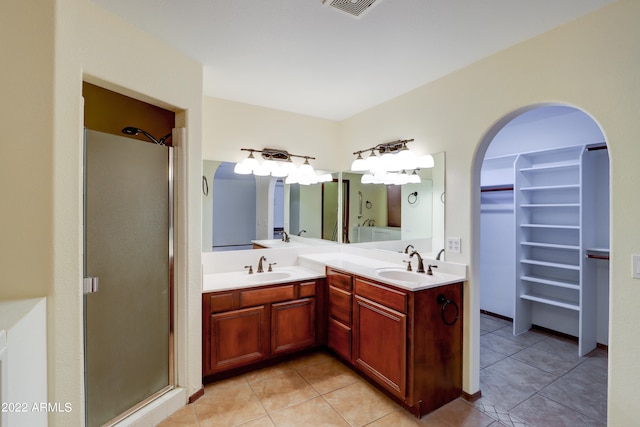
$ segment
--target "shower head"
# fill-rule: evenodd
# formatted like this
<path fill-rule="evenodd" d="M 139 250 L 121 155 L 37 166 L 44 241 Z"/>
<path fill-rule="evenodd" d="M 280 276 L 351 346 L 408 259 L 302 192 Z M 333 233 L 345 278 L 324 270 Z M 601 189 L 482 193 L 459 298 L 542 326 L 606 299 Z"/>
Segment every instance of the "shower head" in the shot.
<path fill-rule="evenodd" d="M 165 143 L 166 139 L 170 138 L 172 134 L 170 133 L 166 135 L 159 140 L 158 140 L 147 132 L 141 129 L 134 127 L 126 127 L 122 129 L 122 133 L 133 136 L 135 136 L 141 133 L 153 142 L 159 145 L 166 145 Z"/>

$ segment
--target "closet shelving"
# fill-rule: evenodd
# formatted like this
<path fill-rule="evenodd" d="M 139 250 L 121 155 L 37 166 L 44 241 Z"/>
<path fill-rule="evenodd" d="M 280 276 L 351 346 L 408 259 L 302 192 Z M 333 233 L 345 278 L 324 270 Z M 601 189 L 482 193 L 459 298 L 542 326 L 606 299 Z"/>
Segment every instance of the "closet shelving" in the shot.
<path fill-rule="evenodd" d="M 516 236 L 516 280 L 514 334 L 520 334 L 530 329 L 535 312 L 542 313 L 545 306 L 559 308 L 577 314 L 580 356 L 586 354 L 596 346 L 596 300 L 594 286 L 586 286 L 583 278 L 584 242 L 586 210 L 584 206 L 588 193 L 585 189 L 585 177 L 583 170 L 585 145 L 519 154 L 515 162 L 514 197 Z"/>

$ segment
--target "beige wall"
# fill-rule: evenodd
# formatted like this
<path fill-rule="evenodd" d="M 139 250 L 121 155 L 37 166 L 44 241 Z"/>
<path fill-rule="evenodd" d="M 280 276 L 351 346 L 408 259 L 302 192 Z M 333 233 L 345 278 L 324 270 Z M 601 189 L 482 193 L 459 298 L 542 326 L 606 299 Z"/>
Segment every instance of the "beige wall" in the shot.
<path fill-rule="evenodd" d="M 2 153 L 0 157 L 0 179 L 3 184 L 0 189 L 1 210 L 0 217 L 0 299 L 30 298 L 45 295 L 51 291 L 54 266 L 51 245 L 53 236 L 52 221 L 53 198 L 52 183 L 53 165 L 51 161 L 53 149 L 52 138 L 54 123 L 53 102 L 54 36 L 54 2 L 46 2 L 37 6 L 28 2 L 17 0 L 8 0 L 0 5 L 0 55 L 2 62 L 0 70 L 0 115 L 2 119 Z"/>
<path fill-rule="evenodd" d="M 611 185 L 612 227 L 610 359 L 609 394 L 609 426 L 639 425 L 640 415 L 634 410 L 640 372 L 640 331 L 635 325 L 638 321 L 637 303 L 640 299 L 640 283 L 630 277 L 630 254 L 640 252 L 640 230 L 634 228 L 640 207 L 640 201 L 628 196 L 637 194 L 637 184 L 640 180 L 636 163 L 640 155 L 640 121 L 637 117 L 640 105 L 640 56 L 636 53 L 640 39 L 640 1 L 622 0 L 613 5 L 481 61 L 448 76 L 339 123 L 339 144 L 322 146 L 316 154 L 320 158 L 332 157 L 332 170 L 347 170 L 353 158 L 352 152 L 379 142 L 401 138 L 415 138 L 411 149 L 421 153 L 446 152 L 446 228 L 448 236 L 462 237 L 462 254 L 447 254 L 447 260 L 469 264 L 470 279 L 465 287 L 464 391 L 473 393 L 479 390 L 479 182 L 481 159 L 493 135 L 511 118 L 528 107 L 553 103 L 567 104 L 584 110 L 600 124 L 607 139 L 612 168 Z M 229 138 L 223 141 L 215 131 L 205 126 L 204 153 L 225 160 L 243 145 L 262 144 Z M 221 102 L 205 99 L 205 114 L 209 123 L 212 113 L 219 114 L 228 107 Z M 243 108 L 236 104 L 232 109 L 235 124 L 242 123 Z M 214 145 L 229 144 L 225 152 Z M 258 123 L 254 134 L 261 135 Z M 255 111 L 245 111 L 250 117 Z"/>
<path fill-rule="evenodd" d="M 640 40 L 640 1 L 623 0 L 598 12 L 481 61 L 444 78 L 342 122 L 341 167 L 346 168 L 351 152 L 372 142 L 401 137 L 415 138 L 412 147 L 421 147 L 426 152 L 446 151 L 446 227 L 447 235 L 463 238 L 461 255 L 447 254 L 447 260 L 469 263 L 471 276 L 465 288 L 465 325 L 464 390 L 473 394 L 479 387 L 479 243 L 479 168 L 482 157 L 491 137 L 499 129 L 498 122 L 513 112 L 529 106 L 547 103 L 560 103 L 575 106 L 590 114 L 602 127 L 609 147 L 612 168 L 611 185 L 612 227 L 609 425 L 623 426 L 640 424 L 640 416 L 634 409 L 640 375 L 640 331 L 636 326 L 639 317 L 637 305 L 640 300 L 640 282 L 631 279 L 630 254 L 640 252 L 640 230 L 636 227 L 640 201 L 630 196 L 638 193 L 637 186 L 640 181 L 637 162 L 640 157 L 640 122 L 638 118 L 640 103 L 640 58 L 637 47 Z"/>
<path fill-rule="evenodd" d="M 336 172 L 336 161 L 333 154 L 338 139 L 339 123 L 333 121 L 220 99 L 205 97 L 204 102 L 205 117 L 203 131 L 203 158 L 207 160 L 216 160 L 234 162 L 240 161 L 247 156 L 247 152 L 241 152 L 239 148 L 248 148 L 261 149 L 266 148 L 285 149 L 292 154 L 316 157 L 311 163 L 314 168 Z M 301 160 L 295 159 L 298 164 Z"/>
<path fill-rule="evenodd" d="M 179 186 L 177 284 L 180 300 L 178 326 L 190 332 L 179 336 L 179 380 L 190 395 L 201 387 L 200 317 L 200 192 L 202 108 L 202 67 L 85 0 L 58 0 L 47 2 L 32 0 L 6 0 L 0 5 L 0 32 L 3 63 L 0 80 L 4 140 L 0 176 L 6 184 L 2 186 L 1 265 L 0 299 L 45 296 L 48 302 L 48 401 L 72 404 L 71 413 L 49 413 L 50 425 L 82 425 L 84 417 L 83 402 L 82 298 L 81 289 L 82 267 L 82 80 L 87 81 L 176 112 L 177 125 L 187 127 L 188 138 L 177 150 L 181 163 L 177 177 Z"/>

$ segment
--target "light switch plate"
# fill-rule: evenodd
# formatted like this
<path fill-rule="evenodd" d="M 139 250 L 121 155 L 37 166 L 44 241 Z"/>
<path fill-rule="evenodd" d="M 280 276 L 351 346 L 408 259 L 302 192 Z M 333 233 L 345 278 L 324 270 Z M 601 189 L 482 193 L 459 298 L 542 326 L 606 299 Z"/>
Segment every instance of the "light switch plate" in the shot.
<path fill-rule="evenodd" d="M 461 239 L 458 237 L 448 237 L 447 240 L 447 252 L 454 253 L 461 253 Z"/>
<path fill-rule="evenodd" d="M 636 279 L 640 279 L 640 255 L 632 255 L 632 278 Z"/>

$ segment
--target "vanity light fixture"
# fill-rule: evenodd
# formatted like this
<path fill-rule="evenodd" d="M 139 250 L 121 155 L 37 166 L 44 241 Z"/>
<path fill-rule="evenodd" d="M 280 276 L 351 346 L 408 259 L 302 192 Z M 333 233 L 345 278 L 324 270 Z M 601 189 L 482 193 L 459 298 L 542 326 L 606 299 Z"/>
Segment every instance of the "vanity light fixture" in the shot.
<path fill-rule="evenodd" d="M 315 157 L 298 155 L 292 154 L 285 150 L 265 148 L 261 150 L 241 148 L 241 151 L 248 151 L 250 155 L 241 162 L 237 163 L 234 168 L 234 172 L 240 174 L 253 174 L 257 176 L 270 176 L 282 178 L 286 178 L 285 183 L 289 184 L 296 183 L 306 185 L 330 181 L 333 179 L 331 174 L 324 174 L 318 175 L 309 162 L 310 159 L 315 160 Z M 303 158 L 305 162 L 298 167 L 292 161 L 292 157 Z M 255 158 L 254 153 L 260 153 L 264 161 L 260 162 Z"/>
<path fill-rule="evenodd" d="M 351 166 L 351 171 L 358 172 L 367 172 L 362 176 L 361 183 L 381 183 L 389 185 L 401 185 L 409 183 L 420 183 L 421 181 L 416 171 L 422 168 L 430 168 L 434 167 L 434 158 L 430 155 L 416 156 L 406 145 L 415 139 L 409 139 L 386 143 L 382 143 L 370 148 L 354 152 L 357 157 L 353 162 Z M 365 160 L 362 156 L 362 154 L 370 151 L 369 155 Z"/>

